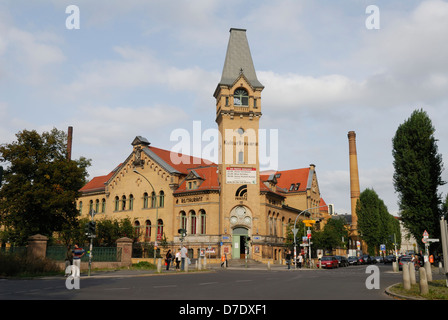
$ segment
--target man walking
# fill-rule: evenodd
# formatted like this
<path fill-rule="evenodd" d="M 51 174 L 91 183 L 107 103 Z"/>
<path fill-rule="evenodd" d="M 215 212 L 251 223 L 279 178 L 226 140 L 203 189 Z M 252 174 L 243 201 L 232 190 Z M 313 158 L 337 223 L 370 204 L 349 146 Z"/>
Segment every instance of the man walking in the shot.
<path fill-rule="evenodd" d="M 186 247 L 184 246 L 182 246 L 181 253 L 181 270 L 184 271 L 185 263 L 188 256 L 188 252 Z"/>
<path fill-rule="evenodd" d="M 80 277 L 80 273 L 81 261 L 82 255 L 83 257 L 85 253 L 84 249 L 75 244 L 74 246 L 73 253 L 73 267 L 74 265 L 73 276 L 74 278 L 79 277 Z"/>

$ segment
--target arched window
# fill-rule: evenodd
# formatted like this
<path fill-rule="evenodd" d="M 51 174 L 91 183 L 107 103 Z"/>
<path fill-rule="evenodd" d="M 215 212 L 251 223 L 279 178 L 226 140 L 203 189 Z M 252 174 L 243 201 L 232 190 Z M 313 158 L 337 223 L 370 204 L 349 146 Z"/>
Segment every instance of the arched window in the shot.
<path fill-rule="evenodd" d="M 106 202 L 105 198 L 102 198 L 101 205 L 101 213 L 105 213 L 106 206 Z"/>
<path fill-rule="evenodd" d="M 130 194 L 129 199 L 129 210 L 133 210 L 133 206 L 134 198 L 132 194 Z"/>
<path fill-rule="evenodd" d="M 143 208 L 148 208 L 148 199 L 149 197 L 147 192 L 145 192 L 143 196 Z"/>
<path fill-rule="evenodd" d="M 137 240 L 140 236 L 140 224 L 138 220 L 137 219 L 134 223 L 134 236 Z"/>
<path fill-rule="evenodd" d="M 185 211 L 181 211 L 180 216 L 181 219 L 180 223 L 180 227 L 181 229 L 185 229 L 186 231 L 187 227 L 187 217 Z"/>
<path fill-rule="evenodd" d="M 121 209 L 122 211 L 126 210 L 126 197 L 124 194 L 122 197 L 121 205 Z"/>
<path fill-rule="evenodd" d="M 145 225 L 145 239 L 146 241 L 150 241 L 151 235 L 151 222 L 150 220 L 146 220 Z"/>
<path fill-rule="evenodd" d="M 155 208 L 156 206 L 156 195 L 154 191 L 151 193 L 151 208 Z"/>
<path fill-rule="evenodd" d="M 95 204 L 95 212 L 98 213 L 99 213 L 99 199 L 96 199 Z"/>
<path fill-rule="evenodd" d="M 162 240 L 163 230 L 163 220 L 161 219 L 158 220 L 157 229 L 157 240 Z"/>
<path fill-rule="evenodd" d="M 79 201 L 79 213 L 82 214 L 82 201 Z"/>
<path fill-rule="evenodd" d="M 204 235 L 205 233 L 206 235 L 206 214 L 204 210 L 200 210 L 200 233 Z"/>
<path fill-rule="evenodd" d="M 115 210 L 113 211 L 119 211 L 119 198 L 117 195 L 115 198 Z"/>
<path fill-rule="evenodd" d="M 248 94 L 246 90 L 242 88 L 235 90 L 234 95 L 234 105 L 239 106 L 248 106 L 249 98 Z"/>
<path fill-rule="evenodd" d="M 160 191 L 159 196 L 159 207 L 162 208 L 164 207 L 164 192 L 162 191 Z"/>
<path fill-rule="evenodd" d="M 191 220 L 190 229 L 190 234 L 196 234 L 196 221 L 197 223 L 196 215 L 195 211 L 191 210 L 190 213 L 190 222 Z"/>
<path fill-rule="evenodd" d="M 90 213 L 93 209 L 93 200 L 90 200 L 89 203 L 89 215 Z"/>

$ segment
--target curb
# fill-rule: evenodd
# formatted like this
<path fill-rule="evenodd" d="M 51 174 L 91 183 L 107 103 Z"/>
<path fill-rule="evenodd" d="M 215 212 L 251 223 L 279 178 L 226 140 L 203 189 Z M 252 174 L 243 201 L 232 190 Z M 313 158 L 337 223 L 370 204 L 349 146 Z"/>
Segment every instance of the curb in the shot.
<path fill-rule="evenodd" d="M 422 301 L 429 300 L 424 298 L 419 297 L 407 296 L 399 294 L 394 293 L 389 289 L 400 283 L 396 283 L 396 284 L 391 285 L 385 289 L 385 293 L 390 296 L 401 300 L 409 300 Z"/>

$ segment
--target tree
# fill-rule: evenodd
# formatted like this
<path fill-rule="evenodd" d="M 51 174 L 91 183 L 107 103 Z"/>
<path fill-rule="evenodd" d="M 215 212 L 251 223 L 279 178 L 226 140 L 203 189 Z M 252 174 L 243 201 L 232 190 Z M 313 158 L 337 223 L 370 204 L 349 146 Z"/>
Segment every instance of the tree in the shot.
<path fill-rule="evenodd" d="M 78 160 L 67 160 L 67 134 L 54 128 L 49 132 L 43 132 L 41 136 L 35 130 L 31 131 L 25 130 L 16 134 L 17 140 L 9 144 L 0 145 L 0 162 L 6 163 L 7 167 L 4 171 L 3 184 L 0 190 L 0 225 L 4 226 L 10 241 L 20 244 L 25 244 L 29 236 L 39 233 L 51 237 L 54 233 L 79 227 L 77 219 L 79 212 L 76 207 L 75 199 L 80 196 L 79 191 L 86 182 L 87 173 L 86 168 L 90 165 L 90 161 L 82 157 Z"/>
<path fill-rule="evenodd" d="M 443 169 L 442 156 L 438 153 L 437 140 L 434 135 L 435 130 L 430 119 L 424 110 L 415 110 L 409 119 L 399 126 L 393 139 L 393 148 L 394 166 L 395 170 L 393 178 L 395 190 L 399 195 L 399 207 L 403 224 L 416 239 L 420 239 L 425 229 L 434 239 L 440 236 L 439 220 L 442 214 L 442 205 L 441 195 L 438 191 L 439 186 L 446 184 L 441 177 Z"/>
<path fill-rule="evenodd" d="M 368 188 L 361 193 L 357 203 L 356 212 L 358 219 L 358 229 L 362 235 L 363 240 L 367 243 L 368 249 L 370 255 L 375 255 L 381 244 L 386 244 L 386 249 L 392 249 L 393 245 L 393 235 L 395 234 L 396 238 L 400 238 L 398 221 L 393 216 L 389 214 L 387 207 L 374 190 Z"/>

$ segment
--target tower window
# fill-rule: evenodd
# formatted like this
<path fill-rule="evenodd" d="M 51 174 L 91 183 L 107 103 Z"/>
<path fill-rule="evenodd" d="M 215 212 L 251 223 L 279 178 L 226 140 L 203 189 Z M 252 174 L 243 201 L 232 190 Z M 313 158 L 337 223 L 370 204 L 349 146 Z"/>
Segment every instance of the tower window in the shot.
<path fill-rule="evenodd" d="M 244 106 L 248 106 L 249 101 L 249 97 L 247 91 L 244 89 L 237 89 L 234 93 L 234 105 Z"/>

